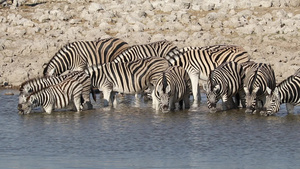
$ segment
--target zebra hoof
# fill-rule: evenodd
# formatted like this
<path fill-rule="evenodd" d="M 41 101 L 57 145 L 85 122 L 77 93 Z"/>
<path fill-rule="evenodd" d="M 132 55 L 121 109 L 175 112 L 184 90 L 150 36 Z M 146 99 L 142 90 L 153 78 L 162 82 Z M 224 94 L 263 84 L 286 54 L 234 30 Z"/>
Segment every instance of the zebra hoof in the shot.
<path fill-rule="evenodd" d="M 254 112 L 250 109 L 246 109 L 245 112 L 246 113 L 252 114 Z"/>
<path fill-rule="evenodd" d="M 217 111 L 217 109 L 216 108 L 212 108 L 208 110 L 210 110 L 210 113 L 216 113 Z"/>

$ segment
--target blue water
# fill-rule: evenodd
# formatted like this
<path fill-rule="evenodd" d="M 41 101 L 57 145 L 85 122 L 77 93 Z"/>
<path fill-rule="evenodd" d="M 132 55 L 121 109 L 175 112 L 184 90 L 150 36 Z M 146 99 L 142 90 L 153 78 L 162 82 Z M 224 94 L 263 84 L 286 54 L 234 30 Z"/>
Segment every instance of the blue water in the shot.
<path fill-rule="evenodd" d="M 300 168 L 300 110 L 298 106 L 294 114 L 286 114 L 284 104 L 277 116 L 266 117 L 246 114 L 241 110 L 224 111 L 210 114 L 206 106 L 204 97 L 202 103 L 187 110 L 164 114 L 154 111 L 151 107 L 151 102 L 137 101 L 133 95 L 120 98 L 120 103 L 115 107 L 103 108 L 99 98 L 94 105 L 95 109 L 78 113 L 70 111 L 57 111 L 49 115 L 41 112 L 37 108 L 33 114 L 21 115 L 17 113 L 18 91 L 10 90 L 16 95 L 3 95 L 9 91 L 3 89 L 0 93 L 0 168 L 10 169 L 54 169 L 69 168 L 88 169 L 99 168 L 116 169 L 181 168 L 203 168 L 208 169 L 212 168 L 233 169 L 247 168 L 252 169 L 262 168 L 266 169 L 285 168 Z"/>

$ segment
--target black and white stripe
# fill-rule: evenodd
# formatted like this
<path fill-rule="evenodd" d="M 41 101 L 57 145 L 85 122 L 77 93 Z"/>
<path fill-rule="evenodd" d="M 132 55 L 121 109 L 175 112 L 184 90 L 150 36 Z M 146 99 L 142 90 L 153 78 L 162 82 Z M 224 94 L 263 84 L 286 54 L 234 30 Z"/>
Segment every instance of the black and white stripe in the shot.
<path fill-rule="evenodd" d="M 244 87 L 246 102 L 246 112 L 251 113 L 258 113 L 264 106 L 266 102 L 267 89 L 273 90 L 276 86 L 275 75 L 274 71 L 270 65 L 269 64 L 261 63 L 250 63 L 250 65 L 245 71 L 245 79 L 243 83 Z"/>
<path fill-rule="evenodd" d="M 183 108 L 183 102 L 186 109 L 190 108 L 190 104 L 189 100 L 191 84 L 189 76 L 187 72 L 182 67 L 178 66 L 171 66 L 165 71 L 161 73 L 154 87 L 154 89 L 152 94 L 153 102 L 153 107 L 157 110 L 162 110 L 162 112 L 167 112 L 171 110 L 172 112 L 175 108 L 175 103 L 179 102 L 180 108 Z"/>
<path fill-rule="evenodd" d="M 90 102 L 90 98 L 91 82 L 89 77 L 85 72 L 81 71 L 75 71 L 73 72 L 59 76 L 52 76 L 42 77 L 30 79 L 22 83 L 19 90 L 20 91 L 19 98 L 19 104 L 26 102 L 26 99 L 31 93 L 39 91 L 50 86 L 58 84 L 67 79 L 70 78 L 77 80 L 83 87 L 82 95 L 84 102 L 83 104 L 88 106 L 88 110 L 89 109 L 93 108 Z"/>
<path fill-rule="evenodd" d="M 208 108 L 209 108 L 211 112 L 216 112 L 216 105 L 219 100 L 222 99 L 223 103 L 223 109 L 226 110 L 230 108 L 235 108 L 240 105 L 239 104 L 240 99 L 236 99 L 236 103 L 233 103 L 233 102 L 232 98 L 238 95 L 239 96 L 244 96 L 242 82 L 244 78 L 244 72 L 243 68 L 237 63 L 232 61 L 230 62 L 226 62 L 222 64 L 215 69 L 210 72 L 209 78 L 207 81 L 207 85 L 203 86 L 206 92 Z"/>
<path fill-rule="evenodd" d="M 165 58 L 173 65 L 182 66 L 188 73 L 191 79 L 193 96 L 196 101 L 201 99 L 200 94 L 199 83 L 199 79 L 204 83 L 208 79 L 209 73 L 222 63 L 230 61 L 234 61 L 238 63 L 241 63 L 249 61 L 249 56 L 247 52 L 243 48 L 236 46 L 228 45 L 230 46 L 224 45 L 214 45 L 216 46 L 201 47 L 203 48 L 192 47 L 184 48 L 179 51 L 179 54 L 175 54 L 172 52 Z"/>
<path fill-rule="evenodd" d="M 18 105 L 19 112 L 23 114 L 27 114 L 31 112 L 33 108 L 41 106 L 44 110 L 46 113 L 50 114 L 53 110 L 55 108 L 64 108 L 70 104 L 71 103 L 73 103 L 77 111 L 80 111 L 82 107 L 80 99 L 82 94 L 82 90 L 83 88 L 81 83 L 79 83 L 76 79 L 70 78 L 68 78 L 55 85 L 50 86 L 41 90 L 32 93 L 27 97 L 26 102 Z"/>
<path fill-rule="evenodd" d="M 78 41 L 68 44 L 59 50 L 50 60 L 45 67 L 43 72 L 44 76 L 55 75 L 59 75 L 63 73 L 68 70 L 77 71 L 83 71 L 87 67 L 92 65 L 96 65 L 106 63 L 111 61 L 117 56 L 129 47 L 127 43 L 120 39 L 116 38 L 108 38 L 104 39 L 101 39 L 97 41 Z"/>
<path fill-rule="evenodd" d="M 146 44 L 132 46 L 123 52 L 113 60 L 117 63 L 120 62 L 128 62 L 140 59 L 154 56 L 155 57 L 163 57 L 167 55 L 170 51 L 177 49 L 177 47 L 170 42 L 165 40 L 161 41 L 159 41 Z"/>
<path fill-rule="evenodd" d="M 166 70 L 169 66 L 168 61 L 163 58 L 159 57 L 150 57 L 130 62 L 120 63 L 113 63 L 115 62 L 107 63 L 102 65 L 94 66 L 89 67 L 86 71 L 90 76 L 91 80 L 92 86 L 97 88 L 103 92 L 104 100 L 104 105 L 107 106 L 108 104 L 113 102 L 113 94 L 110 92 L 118 92 L 126 94 L 135 94 L 143 92 L 146 88 L 153 84 L 157 81 L 157 77 L 162 71 Z"/>
<path fill-rule="evenodd" d="M 300 103 L 300 69 L 298 69 L 295 73 L 295 74 L 290 76 L 286 79 L 279 83 L 273 91 L 269 90 L 268 89 L 268 94 L 266 98 L 266 103 L 265 108 L 266 106 L 266 111 L 264 115 L 269 116 L 267 115 L 272 115 L 279 111 L 280 107 L 280 104 L 286 103 L 286 108 L 288 113 L 294 113 L 294 106 L 299 105 Z"/>

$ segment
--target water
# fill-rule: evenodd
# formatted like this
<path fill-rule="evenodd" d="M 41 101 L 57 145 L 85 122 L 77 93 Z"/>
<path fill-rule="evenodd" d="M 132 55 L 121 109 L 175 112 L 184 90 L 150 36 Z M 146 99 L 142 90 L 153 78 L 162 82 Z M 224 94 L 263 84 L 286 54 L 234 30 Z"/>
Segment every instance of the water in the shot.
<path fill-rule="evenodd" d="M 278 168 L 294 168 L 300 165 L 300 115 L 300 108 L 296 107 L 295 115 L 287 115 L 283 105 L 277 116 L 267 117 L 256 115 L 249 115 L 242 112 L 245 110 L 234 110 L 212 114 L 208 112 L 205 104 L 205 97 L 202 104 L 185 111 L 177 111 L 166 114 L 158 113 L 151 108 L 151 102 L 137 101 L 133 96 L 127 96 L 120 100 L 120 104 L 114 108 L 103 108 L 99 99 L 94 105 L 95 109 L 78 113 L 70 111 L 55 112 L 50 115 L 39 113 L 40 109 L 36 109 L 34 113 L 27 115 L 17 115 L 18 91 L 12 90 L 15 95 L 3 95 L 8 91 L 3 89 L 0 93 L 0 168 L 10 169 L 40 169 L 83 168 L 87 169 L 100 168 L 114 169 L 183 168 L 220 168 L 224 169 L 257 168 L 271 169 Z"/>

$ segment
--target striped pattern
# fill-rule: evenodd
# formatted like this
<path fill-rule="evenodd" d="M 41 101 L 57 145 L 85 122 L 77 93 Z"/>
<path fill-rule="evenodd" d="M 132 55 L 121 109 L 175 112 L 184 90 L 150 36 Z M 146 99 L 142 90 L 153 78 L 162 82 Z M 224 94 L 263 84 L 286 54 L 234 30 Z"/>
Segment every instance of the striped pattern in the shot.
<path fill-rule="evenodd" d="M 274 71 L 270 65 L 269 64 L 259 63 L 254 63 L 244 72 L 246 72 L 246 76 L 244 82 L 244 89 L 246 96 L 246 108 L 247 108 L 246 112 L 251 113 L 256 113 L 256 112 L 261 110 L 266 102 L 267 88 L 272 89 L 273 91 L 276 86 L 275 76 Z"/>
<path fill-rule="evenodd" d="M 119 62 L 128 62 L 144 58 L 151 57 L 162 57 L 166 56 L 169 52 L 175 49 L 177 49 L 178 48 L 171 43 L 171 42 L 164 40 L 163 41 L 159 41 L 147 44 L 139 45 L 135 45 L 131 47 L 127 50 L 125 51 L 115 58 L 114 62 L 118 63 Z"/>
<path fill-rule="evenodd" d="M 41 90 L 32 93 L 27 97 L 26 102 L 18 105 L 19 112 L 23 114 L 27 114 L 31 112 L 34 107 L 38 107 L 41 106 L 49 115 L 53 110 L 55 108 L 63 108 L 67 106 L 72 102 L 75 106 L 77 111 L 81 110 L 80 96 L 81 98 L 83 86 L 75 79 L 71 78 L 68 78 L 58 84 L 50 86 Z"/>
<path fill-rule="evenodd" d="M 286 108 L 288 113 L 294 113 L 294 106 L 299 105 L 300 103 L 300 69 L 298 69 L 295 73 L 295 74 L 282 81 L 282 82 L 278 84 L 276 88 L 272 91 L 269 90 L 268 93 L 266 100 L 266 111 L 264 115 L 269 116 L 267 115 L 272 115 L 279 111 L 280 107 L 280 104 L 285 103 L 286 103 Z"/>
<path fill-rule="evenodd" d="M 19 90 L 20 91 L 19 98 L 19 104 L 26 102 L 26 99 L 31 93 L 39 91 L 50 86 L 58 84 L 69 78 L 77 80 L 83 87 L 82 95 L 84 102 L 84 104 L 87 104 L 88 108 L 89 109 L 93 108 L 90 102 L 90 98 L 91 82 L 89 77 L 85 72 L 81 71 L 74 71 L 76 72 L 72 72 L 65 75 L 57 76 L 52 76 L 36 78 L 30 79 L 22 83 Z"/>
<path fill-rule="evenodd" d="M 90 74 L 92 86 L 97 88 L 103 91 L 104 98 L 104 102 L 105 106 L 113 102 L 113 96 L 111 93 L 112 91 L 116 92 L 120 92 L 126 94 L 134 94 L 139 93 L 145 90 L 149 85 L 154 83 L 157 81 L 157 77 L 162 71 L 166 70 L 169 66 L 168 61 L 162 58 L 158 57 L 149 57 L 151 58 L 140 59 L 140 60 L 124 63 L 109 63 L 101 65 L 89 67 L 86 71 L 89 75 Z"/>
<path fill-rule="evenodd" d="M 127 43 L 120 39 L 116 38 L 107 38 L 105 39 L 101 39 L 97 41 L 79 41 L 68 44 L 59 50 L 50 60 L 45 67 L 43 72 L 44 76 L 55 75 L 59 75 L 63 73 L 68 70 L 78 71 L 82 71 L 88 66 L 101 64 L 110 62 L 117 56 L 129 47 Z"/>
<path fill-rule="evenodd" d="M 243 91 L 242 81 L 244 78 L 244 72 L 241 66 L 235 62 L 231 61 L 232 62 L 227 62 L 222 64 L 216 68 L 217 69 L 211 71 L 209 78 L 207 82 L 207 85 L 204 85 L 204 87 L 205 91 L 206 89 L 208 109 L 209 108 L 211 112 L 216 112 L 216 105 L 219 100 L 222 99 L 223 103 L 223 109 L 225 110 L 229 108 L 233 108 L 231 104 L 230 106 L 227 101 L 232 102 L 232 97 L 234 97 L 239 93 L 241 96 Z M 239 105 L 238 101 L 236 104 L 235 102 L 235 107 Z"/>
<path fill-rule="evenodd" d="M 200 48 L 195 48 L 191 47 L 180 49 L 179 54 L 175 54 L 172 51 L 166 58 L 172 65 L 181 66 L 187 71 L 191 79 L 192 85 L 192 90 L 195 101 L 200 100 L 199 83 L 199 79 L 205 81 L 208 79 L 209 73 L 222 63 L 230 61 L 234 61 L 238 63 L 241 63 L 249 61 L 249 56 L 247 52 L 243 48 L 236 46 L 218 45 L 211 46 Z"/>
<path fill-rule="evenodd" d="M 153 106 L 157 110 L 162 110 L 162 112 L 168 112 L 169 110 L 173 111 L 175 108 L 175 103 L 180 102 L 180 107 L 182 108 L 184 102 L 186 109 L 190 107 L 189 99 L 190 93 L 191 84 L 190 79 L 187 72 L 181 67 L 177 66 L 172 66 L 162 73 L 160 75 L 155 85 L 154 90 L 152 94 L 153 102 Z"/>

